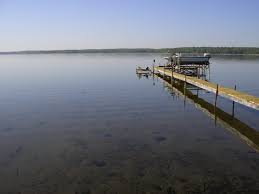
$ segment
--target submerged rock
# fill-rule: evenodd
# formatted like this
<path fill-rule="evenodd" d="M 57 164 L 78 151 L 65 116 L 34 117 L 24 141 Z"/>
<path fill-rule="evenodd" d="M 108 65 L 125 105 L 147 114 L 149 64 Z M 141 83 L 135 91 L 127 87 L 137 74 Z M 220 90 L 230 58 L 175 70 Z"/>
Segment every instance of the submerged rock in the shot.
<path fill-rule="evenodd" d="M 175 190 L 171 187 L 168 187 L 167 190 L 167 194 L 176 194 Z"/>
<path fill-rule="evenodd" d="M 166 140 L 166 137 L 160 136 L 156 136 L 158 137 L 154 137 L 154 140 L 160 143 L 161 142 Z"/>
<path fill-rule="evenodd" d="M 22 151 L 23 147 L 22 146 L 18 146 L 15 151 L 16 153 L 20 153 Z"/>
<path fill-rule="evenodd" d="M 112 135 L 108 133 L 103 136 L 106 137 L 109 138 L 107 137 L 112 137 Z"/>
<path fill-rule="evenodd" d="M 8 127 L 1 130 L 4 132 L 10 132 L 14 130 L 14 128 L 10 127 Z"/>
<path fill-rule="evenodd" d="M 93 163 L 94 165 L 98 167 L 102 167 L 106 166 L 106 162 L 104 161 L 95 160 Z"/>

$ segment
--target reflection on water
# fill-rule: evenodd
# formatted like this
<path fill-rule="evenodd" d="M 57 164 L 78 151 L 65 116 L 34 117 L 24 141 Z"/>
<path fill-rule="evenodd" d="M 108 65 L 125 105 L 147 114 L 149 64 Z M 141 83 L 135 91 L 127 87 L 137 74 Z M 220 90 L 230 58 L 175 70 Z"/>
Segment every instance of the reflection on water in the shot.
<path fill-rule="evenodd" d="M 187 96 L 188 100 L 194 103 L 196 107 L 205 113 L 210 117 L 214 119 L 215 119 L 215 124 L 217 124 L 217 122 L 227 129 L 228 129 L 232 132 L 237 135 L 244 141 L 253 148 L 257 151 L 259 152 L 259 131 L 256 131 L 258 130 L 252 128 L 240 120 L 234 117 L 234 115 L 226 112 L 212 104 L 201 98 L 199 98 L 199 88 L 195 88 L 197 92 L 196 95 L 191 92 L 187 87 L 184 87 L 184 83 L 175 81 L 167 78 L 163 78 L 166 84 L 165 86 L 172 94 L 173 95 L 177 95 L 174 93 L 179 93 L 186 101 Z"/>
<path fill-rule="evenodd" d="M 157 78 L 138 78 L 135 74 L 135 69 L 140 63 L 144 66 L 150 65 L 155 57 L 157 62 L 162 57 L 154 54 L 114 54 L 110 55 L 92 54 L 84 55 L 44 55 L 0 56 L 0 193 L 44 194 L 49 193 L 67 194 L 98 193 L 194 193 L 258 193 L 259 187 L 259 156 L 252 146 L 258 145 L 258 121 L 253 118 L 258 118 L 258 113 L 248 110 L 240 106 L 236 107 L 236 118 L 232 119 L 227 108 L 230 103 L 219 98 L 219 107 L 216 111 L 217 119 L 217 125 L 207 115 L 214 115 L 214 109 L 210 102 L 211 98 L 209 94 L 199 91 L 199 97 L 186 89 L 184 97 L 182 88 L 176 84 L 172 88 L 165 82 Z M 222 71 L 222 64 L 229 64 L 234 65 L 235 61 L 227 59 L 213 59 L 212 80 L 225 74 L 214 74 Z M 237 61 L 237 64 L 245 63 L 253 66 L 255 61 Z M 242 83 L 249 89 L 250 81 Z M 244 142 L 246 136 L 248 141 Z"/>

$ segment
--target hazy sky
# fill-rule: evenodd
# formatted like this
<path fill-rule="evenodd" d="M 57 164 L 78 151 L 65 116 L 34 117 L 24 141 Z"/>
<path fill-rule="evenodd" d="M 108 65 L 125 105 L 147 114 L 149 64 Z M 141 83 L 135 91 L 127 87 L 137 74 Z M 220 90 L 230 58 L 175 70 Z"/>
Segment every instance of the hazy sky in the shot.
<path fill-rule="evenodd" d="M 188 46 L 255 46 L 259 47 L 259 0 L 0 0 L 0 51 L 22 50 L 55 49 L 110 48 L 143 48 L 150 47 L 154 48 Z"/>

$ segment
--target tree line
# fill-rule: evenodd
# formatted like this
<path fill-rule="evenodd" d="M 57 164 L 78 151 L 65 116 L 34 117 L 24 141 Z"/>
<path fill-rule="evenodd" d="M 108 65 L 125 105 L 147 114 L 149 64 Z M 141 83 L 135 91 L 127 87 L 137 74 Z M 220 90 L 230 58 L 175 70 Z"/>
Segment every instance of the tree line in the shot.
<path fill-rule="evenodd" d="M 178 52 L 185 53 L 202 53 L 219 54 L 242 55 L 246 55 L 250 54 L 259 55 L 259 48 L 255 47 L 179 47 L 177 48 L 163 48 L 159 49 L 143 48 L 138 48 L 134 49 L 130 48 L 108 49 L 93 49 L 71 50 L 35 50 L 27 51 L 5 52 L 0 52 L 0 54 L 48 54 L 59 53 L 63 53 L 67 54 L 71 53 L 180 53 Z"/>
<path fill-rule="evenodd" d="M 220 54 L 244 54 L 242 55 L 249 54 L 259 54 L 259 48 L 253 47 L 182 47 L 178 48 L 166 49 L 171 53 L 175 53 L 179 52 L 186 53 L 203 53 Z"/>

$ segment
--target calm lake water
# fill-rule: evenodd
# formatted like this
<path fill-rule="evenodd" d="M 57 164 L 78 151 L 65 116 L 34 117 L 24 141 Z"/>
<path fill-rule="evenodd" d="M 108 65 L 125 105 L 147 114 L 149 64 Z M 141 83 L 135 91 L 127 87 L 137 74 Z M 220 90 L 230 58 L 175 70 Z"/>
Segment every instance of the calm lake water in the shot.
<path fill-rule="evenodd" d="M 214 95 L 204 91 L 199 91 L 198 97 L 195 90 L 188 91 L 184 94 L 181 84 L 171 85 L 158 77 L 138 78 L 135 73 L 136 65 L 149 66 L 155 58 L 162 65 L 164 56 L 157 54 L 59 54 L 57 55 L 0 55 L 0 194 L 23 194 L 88 194 L 92 193 L 121 194 L 164 193 L 168 194 L 181 193 L 259 193 L 259 154 L 256 150 L 259 143 L 259 112 L 236 104 L 235 109 L 235 119 L 231 115 L 233 103 L 222 98 L 218 99 L 218 109 L 213 113 Z M 238 89 L 259 96 L 259 57 L 213 57 L 211 61 L 210 80 L 232 88 L 236 84 Z"/>

